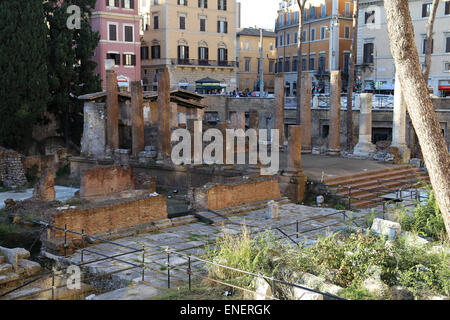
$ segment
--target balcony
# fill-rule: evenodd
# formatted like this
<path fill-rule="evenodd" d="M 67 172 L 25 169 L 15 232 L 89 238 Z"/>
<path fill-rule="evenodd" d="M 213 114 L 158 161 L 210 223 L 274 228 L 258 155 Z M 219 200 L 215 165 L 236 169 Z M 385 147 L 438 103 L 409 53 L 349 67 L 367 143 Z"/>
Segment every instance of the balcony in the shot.
<path fill-rule="evenodd" d="M 190 59 L 171 59 L 171 64 L 174 65 L 191 66 L 195 67 L 199 66 L 206 67 L 237 67 L 237 62 L 235 61 L 210 60 Z"/>

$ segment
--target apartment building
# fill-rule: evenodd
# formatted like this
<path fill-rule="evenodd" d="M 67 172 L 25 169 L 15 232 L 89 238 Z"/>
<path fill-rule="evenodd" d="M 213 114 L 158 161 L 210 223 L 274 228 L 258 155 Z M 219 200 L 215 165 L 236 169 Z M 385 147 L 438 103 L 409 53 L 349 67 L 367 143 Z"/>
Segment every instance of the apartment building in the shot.
<path fill-rule="evenodd" d="M 358 39 L 357 74 L 361 79 L 364 91 L 389 92 L 394 91 L 395 75 L 395 68 L 394 61 L 391 55 L 383 1 L 374 1 L 360 0 Z M 434 24 L 431 61 L 431 67 L 428 84 L 432 89 L 435 96 L 450 96 L 450 1 L 441 1 L 438 7 Z M 425 57 L 426 35 L 426 26 L 431 7 L 432 1 L 410 0 L 409 7 L 415 34 L 415 42 L 423 69 Z"/>
<path fill-rule="evenodd" d="M 260 73 L 260 35 L 261 37 L 260 29 L 252 28 L 242 28 L 237 33 L 237 41 L 236 46 L 239 65 L 239 70 L 237 73 L 237 77 L 238 89 L 241 91 L 260 91 Z M 275 61 L 276 63 L 276 49 L 275 47 L 276 35 L 273 31 L 263 30 L 262 37 L 263 35 L 263 75 L 264 91 L 270 93 L 274 93 Z"/>
<path fill-rule="evenodd" d="M 119 86 L 123 87 L 129 90 L 131 81 L 138 81 L 141 79 L 140 70 L 140 31 L 139 27 L 140 21 L 140 17 L 138 13 L 139 0 L 99 0 L 96 4 L 91 17 L 92 30 L 100 32 L 100 41 L 98 46 L 95 51 L 93 59 L 97 64 L 96 72 L 101 75 L 102 83 L 103 87 L 106 88 L 106 82 L 105 59 L 115 59 L 115 70 L 118 76 Z"/>
<path fill-rule="evenodd" d="M 236 74 L 237 68 L 235 43 L 236 39 L 236 24 L 237 16 L 235 0 L 151 0 L 149 11 L 144 13 L 143 22 L 144 30 L 141 39 L 141 74 L 143 81 L 144 90 L 156 90 L 158 70 L 166 66 L 169 70 L 172 88 L 180 88 L 203 93 L 212 93 L 235 90 L 237 86 Z"/>
<path fill-rule="evenodd" d="M 346 89 L 351 44 L 352 40 L 352 27 L 353 1 L 347 0 L 320 0 L 316 1 L 308 1 L 304 11 L 303 24 L 301 68 L 313 76 L 313 89 L 322 93 L 329 92 L 329 78 L 330 70 L 342 70 L 343 89 Z M 277 54 L 276 73 L 285 73 L 285 96 L 295 96 L 297 85 L 297 69 L 299 64 L 298 49 L 298 38 L 299 8 L 296 0 L 281 1 L 275 25 Z"/>

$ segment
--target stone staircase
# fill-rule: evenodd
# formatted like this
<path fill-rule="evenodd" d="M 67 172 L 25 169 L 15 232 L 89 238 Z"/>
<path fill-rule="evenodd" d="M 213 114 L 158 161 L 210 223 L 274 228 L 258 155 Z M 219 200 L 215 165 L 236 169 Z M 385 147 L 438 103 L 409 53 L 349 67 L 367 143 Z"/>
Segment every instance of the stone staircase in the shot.
<path fill-rule="evenodd" d="M 423 170 L 409 165 L 402 165 L 394 167 L 380 170 L 370 171 L 344 176 L 324 179 L 324 183 L 328 192 L 342 199 L 348 200 L 349 195 L 351 198 L 351 208 L 361 208 L 375 206 L 382 200 L 379 196 L 381 194 L 394 193 L 401 188 L 404 190 L 412 187 L 419 182 L 429 182 L 429 178 Z"/>

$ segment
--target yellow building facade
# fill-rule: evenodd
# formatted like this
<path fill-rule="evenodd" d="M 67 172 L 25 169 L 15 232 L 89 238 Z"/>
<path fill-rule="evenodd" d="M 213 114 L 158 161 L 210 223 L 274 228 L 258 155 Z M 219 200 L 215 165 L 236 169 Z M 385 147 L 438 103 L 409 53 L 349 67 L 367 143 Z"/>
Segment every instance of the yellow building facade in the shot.
<path fill-rule="evenodd" d="M 141 68 L 144 90 L 151 91 L 156 90 L 158 69 L 168 67 L 170 75 L 172 89 L 180 88 L 203 93 L 215 93 L 235 90 L 237 86 L 236 74 L 237 70 L 235 41 L 237 16 L 235 0 L 152 0 L 149 11 L 141 13 L 143 17 L 144 30 L 141 39 L 141 49 L 142 57 Z"/>
<path fill-rule="evenodd" d="M 353 2 L 348 0 L 323 0 L 306 2 L 312 4 L 305 7 L 303 19 L 302 52 L 301 62 L 302 70 L 313 76 L 313 89 L 319 93 L 326 93 L 329 89 L 329 78 L 330 70 L 341 70 L 343 88 L 347 87 L 348 68 L 352 38 L 353 8 Z M 298 60 L 298 32 L 299 10 L 297 1 L 281 1 L 275 28 L 276 36 L 277 56 L 276 73 L 285 73 L 285 90 L 287 96 L 296 96 Z"/>
<path fill-rule="evenodd" d="M 260 91 L 259 84 L 260 75 L 259 71 L 260 55 L 260 29 L 252 28 L 245 28 L 238 31 L 236 40 L 237 54 L 239 65 L 239 70 L 237 75 L 238 91 Z M 276 49 L 275 45 L 276 39 L 276 35 L 273 31 L 263 30 L 263 75 L 264 91 L 270 93 L 274 93 L 275 62 L 276 64 Z"/>

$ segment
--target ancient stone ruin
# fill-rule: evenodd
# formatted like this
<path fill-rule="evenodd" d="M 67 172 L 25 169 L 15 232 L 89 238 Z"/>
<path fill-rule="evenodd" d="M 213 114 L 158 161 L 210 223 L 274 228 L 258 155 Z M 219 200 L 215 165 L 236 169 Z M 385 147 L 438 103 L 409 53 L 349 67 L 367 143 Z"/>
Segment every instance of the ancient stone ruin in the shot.
<path fill-rule="evenodd" d="M 0 181 L 4 186 L 9 187 L 16 187 L 25 185 L 27 182 L 24 169 L 21 160 L 22 156 L 17 152 L 0 147 Z"/>

